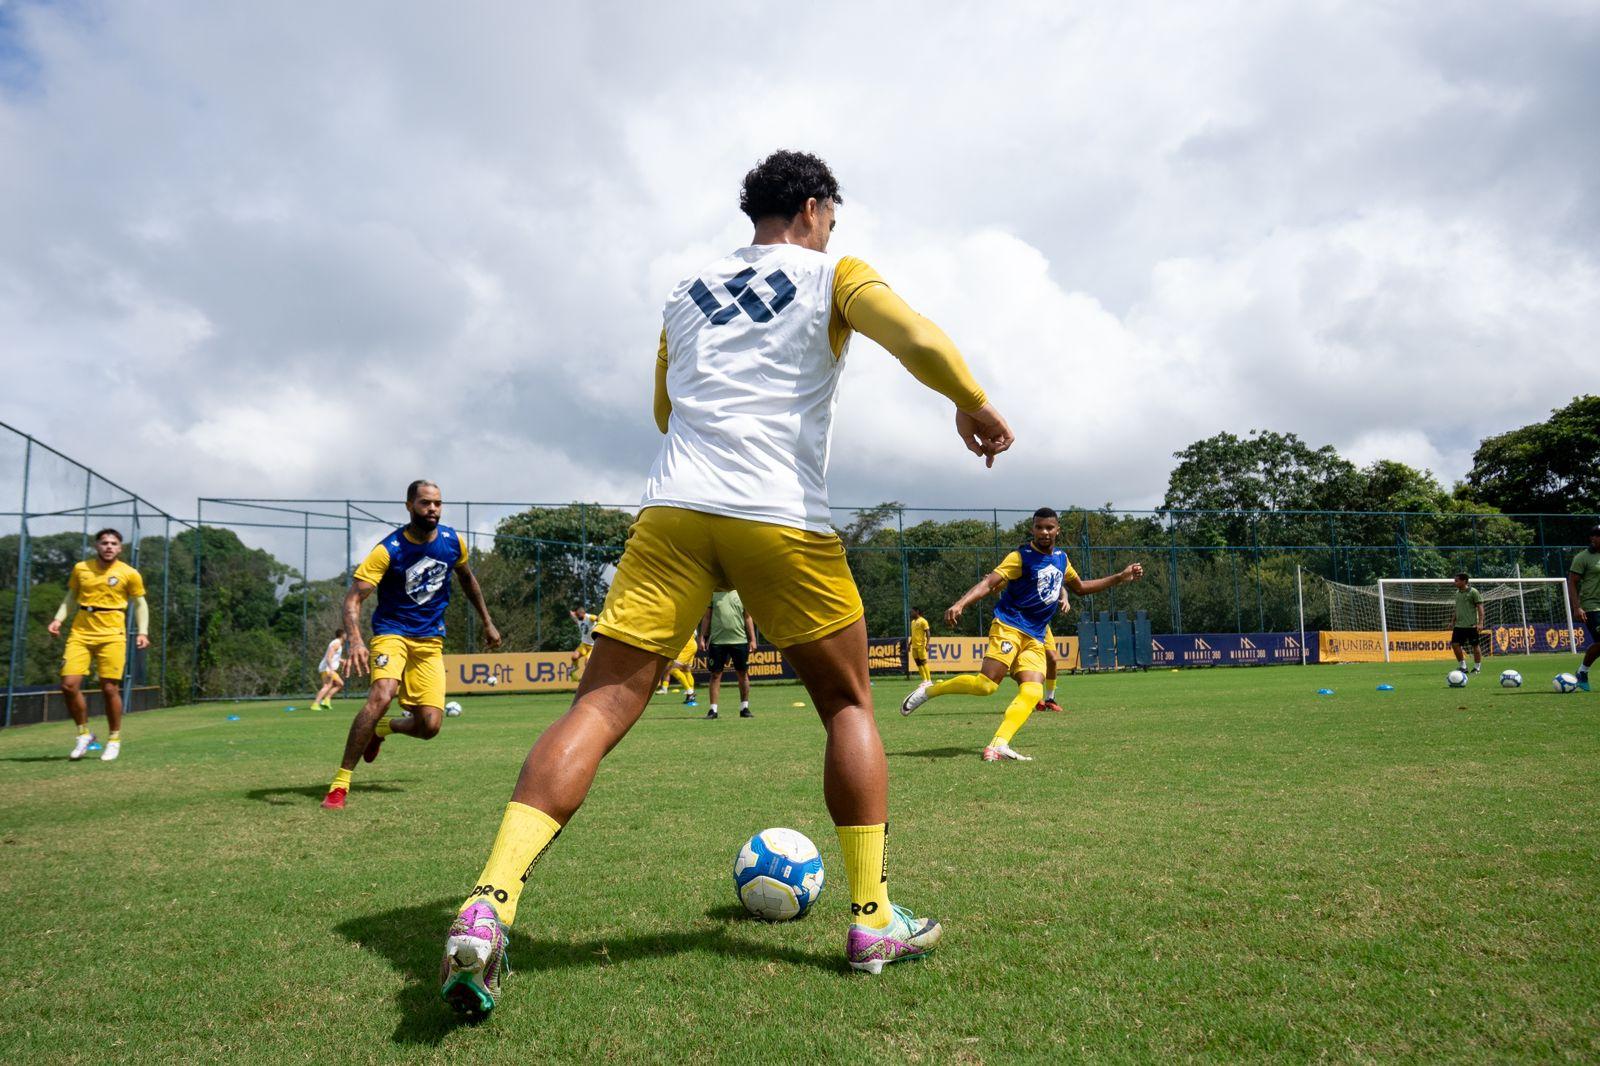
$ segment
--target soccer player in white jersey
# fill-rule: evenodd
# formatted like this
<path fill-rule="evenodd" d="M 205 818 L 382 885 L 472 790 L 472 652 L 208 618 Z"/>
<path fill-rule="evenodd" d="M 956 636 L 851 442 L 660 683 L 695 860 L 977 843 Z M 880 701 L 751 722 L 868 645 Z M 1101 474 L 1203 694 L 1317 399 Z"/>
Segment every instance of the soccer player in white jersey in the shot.
<path fill-rule="evenodd" d="M 507 929 L 536 862 L 585 799 L 601 759 L 637 721 L 667 660 L 681 649 L 714 590 L 735 587 L 758 627 L 796 668 L 826 728 L 822 793 L 839 834 L 855 919 L 846 934 L 846 960 L 854 969 L 878 974 L 886 963 L 923 954 L 939 939 L 941 926 L 890 903 L 884 853 L 888 768 L 873 716 L 862 603 L 830 518 L 825 479 L 836 394 L 849 337 L 858 331 L 890 350 L 918 380 L 952 400 L 958 437 L 989 464 L 1012 444 L 1012 434 L 943 332 L 910 309 L 863 261 L 826 252 L 840 198 L 837 182 L 821 159 L 781 150 L 745 176 L 740 205 L 755 227 L 751 242 L 682 281 L 668 297 L 656 366 L 655 417 L 664 439 L 600 619 L 595 650 L 569 711 L 544 731 L 527 757 L 488 859 L 448 934 L 441 975 L 445 1001 L 464 1014 L 480 1016 L 493 1008 L 506 964 Z"/>
<path fill-rule="evenodd" d="M 569 616 L 577 627 L 579 634 L 579 643 L 570 656 L 572 673 L 576 676 L 593 651 L 595 642 L 594 634 L 598 619 L 587 612 L 585 607 L 581 605 L 569 612 Z"/>
<path fill-rule="evenodd" d="M 343 645 L 345 633 L 341 627 L 330 641 L 318 666 L 321 685 L 315 696 L 311 705 L 311 709 L 332 709 L 331 699 L 341 691 L 344 686 L 344 682 L 340 672 L 343 658 Z"/>

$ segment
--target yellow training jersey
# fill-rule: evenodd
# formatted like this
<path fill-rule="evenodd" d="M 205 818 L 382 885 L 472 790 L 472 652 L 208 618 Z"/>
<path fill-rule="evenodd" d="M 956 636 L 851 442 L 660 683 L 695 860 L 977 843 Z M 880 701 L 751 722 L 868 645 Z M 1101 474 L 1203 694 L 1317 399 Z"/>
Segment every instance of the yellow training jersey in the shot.
<path fill-rule="evenodd" d="M 930 629 L 930 624 L 924 616 L 912 620 L 910 642 L 913 647 L 925 648 L 928 644 Z"/>
<path fill-rule="evenodd" d="M 77 562 L 69 579 L 68 589 L 76 598 L 79 609 L 72 623 L 71 634 L 78 637 L 102 639 L 118 637 L 126 634 L 127 610 L 130 600 L 145 596 L 143 580 L 138 571 L 118 559 L 107 566 L 96 559 Z"/>

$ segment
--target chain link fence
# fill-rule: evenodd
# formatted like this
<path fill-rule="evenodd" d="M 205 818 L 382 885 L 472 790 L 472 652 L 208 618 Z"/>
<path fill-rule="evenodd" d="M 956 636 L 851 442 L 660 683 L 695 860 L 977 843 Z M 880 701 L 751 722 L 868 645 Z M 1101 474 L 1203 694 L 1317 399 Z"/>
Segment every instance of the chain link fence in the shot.
<path fill-rule="evenodd" d="M 90 554 L 90 535 L 101 526 L 116 526 L 126 537 L 125 559 L 144 572 L 151 611 L 151 648 L 132 656 L 126 687 L 155 686 L 166 703 L 305 694 L 316 688 L 315 668 L 340 619 L 341 602 L 353 568 L 378 541 L 407 520 L 400 500 L 198 499 L 192 517 L 178 518 L 25 434 L 0 424 L 0 501 L 17 500 L 17 510 L 0 511 L 0 634 L 8 717 L 17 697 L 54 690 L 62 645 L 45 631 L 74 562 Z M 1074 612 L 1146 611 L 1155 633 L 1291 632 L 1299 628 L 1295 585 L 1300 571 L 1348 584 L 1368 584 L 1380 577 L 1441 577 L 1462 569 L 1480 577 L 1563 576 L 1571 556 L 1585 544 L 1593 516 L 1429 513 L 1117 511 L 1063 508 L 1061 545 L 1086 579 L 1142 563 L 1145 579 L 1073 604 Z M 579 604 L 598 610 L 626 538 L 633 508 L 598 504 L 450 500 L 442 520 L 462 532 L 506 651 L 570 649 L 578 638 L 567 612 Z M 965 613 L 958 634 L 943 623 L 943 610 L 1027 537 L 1033 509 L 931 510 L 890 503 L 833 512 L 875 637 L 903 635 L 913 606 L 929 617 L 935 635 L 982 635 L 988 629 L 990 600 Z M 481 650 L 477 619 L 458 593 L 447 613 L 447 651 Z M 1328 625 L 1322 596 L 1305 601 L 1308 629 Z"/>

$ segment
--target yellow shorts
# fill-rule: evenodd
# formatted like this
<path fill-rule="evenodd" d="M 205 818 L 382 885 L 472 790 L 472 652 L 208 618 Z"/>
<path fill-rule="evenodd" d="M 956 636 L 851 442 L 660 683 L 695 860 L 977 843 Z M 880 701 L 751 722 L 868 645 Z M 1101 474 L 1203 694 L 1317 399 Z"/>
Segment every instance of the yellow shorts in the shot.
<path fill-rule="evenodd" d="M 928 649 L 926 645 L 911 645 L 909 651 L 910 658 L 913 662 L 919 664 L 928 662 Z"/>
<path fill-rule="evenodd" d="M 698 641 L 692 635 L 674 660 L 687 666 L 692 666 L 698 651 Z"/>
<path fill-rule="evenodd" d="M 65 646 L 61 676 L 88 676 L 92 662 L 101 681 L 120 681 L 124 673 L 127 650 L 127 643 L 125 635 L 118 633 L 114 639 L 100 638 L 89 638 L 69 633 Z"/>
<path fill-rule="evenodd" d="M 593 651 L 593 644 L 581 643 L 574 651 L 573 654 L 580 662 L 586 659 Z"/>
<path fill-rule="evenodd" d="M 1044 642 L 996 619 L 991 625 L 985 657 L 999 661 L 1006 665 L 1010 674 L 1029 672 L 1045 673 L 1047 665 Z"/>
<path fill-rule="evenodd" d="M 445 700 L 445 674 L 441 638 L 415 639 L 393 634 L 383 634 L 374 637 L 370 645 L 371 676 L 373 680 L 393 679 L 401 682 L 397 698 L 403 706 L 443 708 Z"/>
<path fill-rule="evenodd" d="M 767 639 L 780 648 L 815 641 L 850 626 L 863 616 L 863 604 L 850 572 L 842 542 L 834 535 L 659 505 L 645 510 L 634 523 L 596 629 L 606 636 L 669 658 L 677 654 L 700 620 L 714 590 L 736 588 L 746 608 Z"/>
<path fill-rule="evenodd" d="M 325 670 L 321 672 L 321 680 L 325 683 L 337 682 L 341 680 L 339 673 L 333 670 Z"/>

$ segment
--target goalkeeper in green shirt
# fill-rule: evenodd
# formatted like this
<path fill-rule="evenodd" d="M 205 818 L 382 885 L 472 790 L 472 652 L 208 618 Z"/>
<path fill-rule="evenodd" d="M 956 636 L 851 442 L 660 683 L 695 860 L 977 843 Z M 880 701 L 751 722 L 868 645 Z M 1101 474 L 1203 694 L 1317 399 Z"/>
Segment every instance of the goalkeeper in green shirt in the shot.
<path fill-rule="evenodd" d="M 1481 633 L 1485 625 L 1483 597 L 1478 590 L 1470 587 L 1470 579 L 1468 573 L 1462 572 L 1455 575 L 1455 620 L 1451 640 L 1452 649 L 1462 670 L 1466 671 L 1465 652 L 1470 647 L 1474 662 L 1471 672 L 1476 673 L 1481 670 Z"/>
<path fill-rule="evenodd" d="M 1596 525 L 1589 531 L 1589 547 L 1576 555 L 1569 568 L 1567 579 L 1572 618 L 1588 632 L 1590 642 L 1577 675 L 1579 689 L 1590 692 L 1589 670 L 1594 661 L 1600 657 L 1600 525 Z"/>

